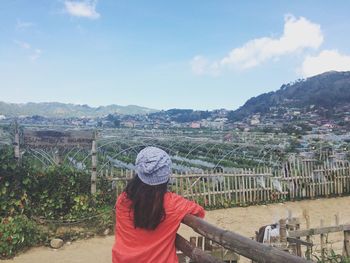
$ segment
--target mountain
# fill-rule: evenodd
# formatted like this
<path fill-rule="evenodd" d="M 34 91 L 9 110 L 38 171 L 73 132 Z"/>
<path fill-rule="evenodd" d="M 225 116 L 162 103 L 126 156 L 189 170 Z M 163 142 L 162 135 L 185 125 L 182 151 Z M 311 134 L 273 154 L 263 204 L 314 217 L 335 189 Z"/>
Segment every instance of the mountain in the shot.
<path fill-rule="evenodd" d="M 288 108 L 295 108 L 302 109 L 306 112 L 308 108 L 318 108 L 329 109 L 350 103 L 350 72 L 341 72 L 331 71 L 325 73 L 291 83 L 282 85 L 279 90 L 273 92 L 265 93 L 250 99 L 242 106 L 238 109 L 230 113 L 229 119 L 233 121 L 240 121 L 247 117 L 257 113 L 264 114 L 269 113 L 273 107 L 281 109 Z"/>
<path fill-rule="evenodd" d="M 132 115 L 139 114 L 146 114 L 158 111 L 153 109 L 138 106 L 134 105 L 122 106 L 116 105 L 112 105 L 96 107 L 91 107 L 87 105 L 81 105 L 60 103 L 56 102 L 40 103 L 27 103 L 21 104 L 0 102 L 0 115 L 4 115 L 8 117 L 25 116 L 32 116 L 37 115 L 47 117 L 59 118 L 76 117 L 101 117 L 110 114 Z"/>

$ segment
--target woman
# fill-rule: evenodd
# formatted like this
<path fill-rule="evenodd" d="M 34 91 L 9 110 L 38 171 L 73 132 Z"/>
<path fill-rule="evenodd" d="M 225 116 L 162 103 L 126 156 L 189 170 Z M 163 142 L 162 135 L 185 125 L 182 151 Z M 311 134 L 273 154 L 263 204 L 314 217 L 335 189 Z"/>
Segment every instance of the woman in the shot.
<path fill-rule="evenodd" d="M 137 175 L 128 183 L 124 191 L 118 198 L 116 205 L 116 216 L 115 243 L 112 250 L 112 259 L 113 263 L 129 263 L 138 262 L 142 263 L 159 262 L 173 263 L 178 262 L 175 246 L 175 241 L 176 233 L 182 220 L 186 214 L 192 214 L 203 218 L 205 213 L 203 208 L 195 203 L 187 200 L 180 196 L 167 191 L 167 185 L 171 172 L 171 160 L 168 154 L 159 148 L 153 147 L 147 147 L 138 153 L 136 160 L 136 171 Z"/>

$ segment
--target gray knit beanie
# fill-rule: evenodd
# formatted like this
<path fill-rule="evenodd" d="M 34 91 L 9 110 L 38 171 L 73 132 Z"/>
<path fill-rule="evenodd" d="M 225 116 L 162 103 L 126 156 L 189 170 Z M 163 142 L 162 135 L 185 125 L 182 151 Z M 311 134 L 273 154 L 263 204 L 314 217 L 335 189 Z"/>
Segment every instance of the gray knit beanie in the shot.
<path fill-rule="evenodd" d="M 136 168 L 136 172 L 138 176 L 142 182 L 148 185 L 159 185 L 167 182 L 171 174 L 171 166 L 172 162 L 168 154 L 164 151 L 156 147 L 146 147 L 138 153 L 136 160 L 135 166 Z"/>

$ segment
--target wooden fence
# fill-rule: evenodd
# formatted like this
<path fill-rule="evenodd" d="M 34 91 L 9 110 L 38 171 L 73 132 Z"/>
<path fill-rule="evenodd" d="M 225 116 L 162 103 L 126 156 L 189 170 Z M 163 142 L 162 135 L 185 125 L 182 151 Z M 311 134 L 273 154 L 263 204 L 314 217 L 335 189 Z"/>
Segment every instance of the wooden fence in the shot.
<path fill-rule="evenodd" d="M 326 261 L 327 254 L 329 254 L 327 247 L 328 243 L 330 245 L 332 250 L 334 251 L 338 249 L 339 254 L 346 258 L 350 258 L 350 224 L 339 225 L 339 214 L 335 214 L 335 224 L 330 226 L 324 226 L 324 221 L 322 218 L 320 221 L 320 227 L 310 228 L 310 218 L 307 211 L 304 210 L 303 213 L 306 220 L 306 229 L 300 229 L 300 223 L 298 218 L 292 218 L 293 220 L 288 219 L 288 226 L 289 228 L 287 240 L 290 243 L 295 243 L 294 255 L 302 256 L 302 246 L 306 246 L 305 255 L 307 259 L 311 259 L 311 254 L 316 253 L 320 256 L 322 262 Z M 333 234 L 342 234 L 343 240 L 335 239 L 335 236 L 331 237 L 327 236 L 332 233 Z M 335 243 L 342 243 L 342 246 L 334 246 Z M 314 247 L 316 247 L 319 246 L 319 249 L 314 251 Z M 317 237 L 315 237 L 319 235 L 319 242 L 317 242 Z M 302 238 L 306 238 L 306 240 L 302 240 Z"/>
<path fill-rule="evenodd" d="M 317 260 L 321 262 L 346 262 L 340 259 L 348 259 L 350 256 L 350 224 L 339 225 L 339 214 L 335 214 L 335 223 L 329 226 L 325 226 L 323 218 L 320 221 L 320 227 L 316 227 L 310 228 L 310 218 L 308 210 L 303 209 L 303 216 L 306 222 L 305 226 L 302 228 L 301 220 L 297 217 L 292 217 L 292 211 L 288 210 L 288 218 L 282 218 L 275 227 L 279 228 L 279 236 L 268 236 L 263 241 L 261 238 L 261 231 L 265 231 L 265 226 L 261 227 L 256 233 L 255 240 L 256 240 L 270 246 L 276 247 L 299 257 L 304 257 L 308 260 Z"/>
<path fill-rule="evenodd" d="M 330 161 L 319 163 L 314 160 L 307 160 L 295 159 L 284 164 L 282 168 L 273 170 L 272 168 L 260 167 L 253 169 L 242 169 L 234 173 L 211 171 L 202 172 L 201 174 L 181 173 L 174 173 L 171 177 L 169 184 L 170 190 L 202 205 L 208 208 L 213 207 L 224 207 L 243 206 L 290 200 L 310 199 L 314 198 L 323 197 L 340 196 L 350 194 L 350 167 L 349 162 L 334 162 Z M 133 177 L 134 172 L 130 170 L 115 170 L 103 171 L 99 176 L 116 182 L 114 183 L 118 195 L 124 188 L 127 180 Z"/>
<path fill-rule="evenodd" d="M 182 222 L 201 235 L 197 239 L 191 236 L 190 243 L 177 234 L 176 247 L 194 262 L 239 262 L 239 258 L 238 254 L 255 262 L 311 262 L 310 260 L 318 257 L 321 262 L 340 262 L 341 258 L 345 259 L 350 257 L 350 224 L 339 225 L 339 218 L 337 214 L 335 225 L 329 226 L 324 226 L 322 219 L 320 227 L 310 228 L 309 215 L 306 216 L 306 229 L 300 229 L 301 224 L 298 218 L 292 217 L 291 212 L 288 218 L 279 220 L 279 231 L 280 235 L 264 244 L 256 242 L 233 232 L 222 229 L 208 223 L 204 220 L 191 215 L 187 215 Z M 343 234 L 342 247 L 336 259 L 327 248 L 328 243 L 334 244 L 334 240 L 327 235 L 331 233 Z M 227 250 L 224 252 L 223 248 L 227 249 L 235 257 L 226 257 Z M 317 235 L 319 235 L 320 243 L 317 242 Z M 332 245 L 331 251 L 336 251 Z M 305 210 L 303 213 L 309 214 Z M 302 249 L 303 245 L 307 249 Z M 302 258 L 305 254 L 306 259 Z M 319 243 L 319 249 L 316 249 Z M 213 249 L 214 245 L 217 249 Z M 187 262 L 183 260 L 179 262 Z"/>
<path fill-rule="evenodd" d="M 299 263 L 307 263 L 308 261 L 300 257 L 295 256 L 274 247 L 264 245 L 248 238 L 227 230 L 222 229 L 210 224 L 204 220 L 192 215 L 186 215 L 182 222 L 189 226 L 195 231 L 205 237 L 206 237 L 227 249 L 254 261 L 261 263 L 278 263 L 282 262 Z M 177 248 L 181 249 L 186 255 L 195 260 L 195 262 L 221 262 L 216 259 L 209 257 L 204 254 L 199 252 L 194 246 L 190 247 L 186 241 L 178 237 L 176 244 Z"/>

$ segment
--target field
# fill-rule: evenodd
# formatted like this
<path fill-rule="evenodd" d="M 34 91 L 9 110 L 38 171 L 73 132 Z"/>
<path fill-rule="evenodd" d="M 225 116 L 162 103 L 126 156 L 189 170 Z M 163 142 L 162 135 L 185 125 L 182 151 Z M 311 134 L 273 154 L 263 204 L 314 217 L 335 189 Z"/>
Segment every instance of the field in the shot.
<path fill-rule="evenodd" d="M 330 157 L 349 160 L 348 152 L 350 141 L 348 135 L 325 134 L 324 135 L 310 134 L 304 136 L 290 135 L 283 133 L 273 133 L 213 130 L 203 129 L 161 129 L 157 130 L 133 129 L 102 129 L 97 131 L 97 154 L 98 158 L 97 167 L 98 175 L 112 169 L 132 169 L 138 151 L 146 146 L 151 145 L 162 148 L 171 155 L 175 172 L 183 172 L 200 173 L 207 170 L 218 169 L 228 172 L 243 168 L 267 167 L 277 169 L 281 167 L 291 156 L 295 156 L 322 161 Z M 21 136 L 20 143 L 23 157 L 32 159 L 33 165 L 46 167 L 56 163 L 59 158 L 61 163 L 73 166 L 78 169 L 85 170 L 91 170 L 91 149 L 83 149 L 75 146 L 62 148 L 51 147 L 34 147 L 27 145 Z M 10 145 L 14 137 L 14 126 L 3 126 L 0 130 L 0 145 Z M 20 136 L 27 131 L 36 130 L 45 130 L 45 127 L 39 127 L 21 126 L 20 131 Z M 73 130 L 79 132 L 76 128 L 57 126 L 49 129 L 57 131 Z"/>

